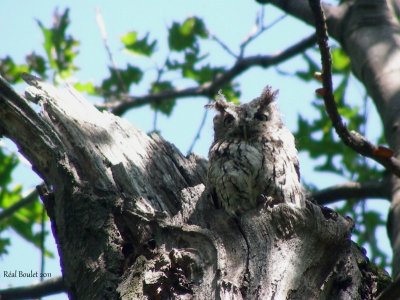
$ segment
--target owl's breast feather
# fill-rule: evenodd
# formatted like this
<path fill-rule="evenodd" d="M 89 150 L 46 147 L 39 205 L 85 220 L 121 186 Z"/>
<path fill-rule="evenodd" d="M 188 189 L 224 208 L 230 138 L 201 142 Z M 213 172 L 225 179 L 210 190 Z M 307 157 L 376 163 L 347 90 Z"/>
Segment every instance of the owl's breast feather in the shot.
<path fill-rule="evenodd" d="M 233 140 L 231 141 L 224 141 L 214 144 L 210 150 L 210 166 L 208 176 L 209 183 L 214 187 L 221 198 L 230 198 L 230 201 L 241 201 L 246 200 L 252 202 L 263 192 L 264 182 L 262 171 L 264 162 L 262 149 L 252 144 Z"/>

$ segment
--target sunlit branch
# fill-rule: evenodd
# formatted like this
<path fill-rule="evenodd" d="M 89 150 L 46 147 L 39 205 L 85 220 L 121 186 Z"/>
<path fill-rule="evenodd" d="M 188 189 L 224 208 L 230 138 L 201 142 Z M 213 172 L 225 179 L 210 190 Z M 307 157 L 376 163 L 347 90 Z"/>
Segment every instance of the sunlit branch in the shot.
<path fill-rule="evenodd" d="M 117 76 L 120 86 L 125 93 L 127 93 L 128 92 L 126 87 L 123 81 L 121 74 L 113 57 L 113 55 L 108 43 L 108 38 L 104 20 L 100 10 L 98 7 L 96 10 L 96 20 L 100 33 L 101 34 L 104 46 L 110 61 L 111 65 L 115 72 Z"/>
<path fill-rule="evenodd" d="M 267 68 L 283 62 L 303 52 L 314 45 L 316 40 L 315 35 L 311 35 L 281 52 L 274 55 L 264 55 L 252 56 L 240 59 L 238 59 L 232 67 L 224 72 L 217 75 L 213 81 L 198 86 L 177 90 L 164 91 L 160 93 L 141 96 L 128 96 L 114 102 L 97 106 L 100 108 L 107 108 L 117 115 L 121 115 L 131 108 L 138 107 L 161 101 L 165 99 L 189 97 L 197 97 L 201 96 L 206 97 L 212 97 L 226 84 L 238 76 L 252 67 L 258 66 L 263 68 Z"/>

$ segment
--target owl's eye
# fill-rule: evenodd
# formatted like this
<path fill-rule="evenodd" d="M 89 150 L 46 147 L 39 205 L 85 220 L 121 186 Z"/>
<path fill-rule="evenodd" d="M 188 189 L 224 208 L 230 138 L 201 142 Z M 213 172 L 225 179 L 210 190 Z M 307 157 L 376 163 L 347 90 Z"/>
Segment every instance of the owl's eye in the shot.
<path fill-rule="evenodd" d="M 234 117 L 232 115 L 228 114 L 227 114 L 224 119 L 224 124 L 227 125 L 231 124 L 234 120 Z"/>
<path fill-rule="evenodd" d="M 260 121 L 268 121 L 268 115 L 266 114 L 257 112 L 256 114 L 255 112 L 254 118 Z"/>

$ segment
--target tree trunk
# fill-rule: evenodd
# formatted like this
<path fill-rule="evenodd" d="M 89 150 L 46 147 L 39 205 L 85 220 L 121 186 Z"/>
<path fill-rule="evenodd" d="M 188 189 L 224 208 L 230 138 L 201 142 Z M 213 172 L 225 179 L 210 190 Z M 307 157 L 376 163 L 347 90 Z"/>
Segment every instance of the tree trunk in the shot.
<path fill-rule="evenodd" d="M 384 287 L 385 275 L 378 275 L 370 266 L 363 252 L 349 240 L 353 222 L 330 210 L 308 202 L 303 210 L 282 203 L 261 211 L 250 211 L 238 219 L 228 216 L 223 210 L 215 208 L 205 186 L 208 161 L 195 155 L 185 157 L 173 146 L 155 134 L 148 136 L 131 126 L 127 121 L 106 112 L 100 112 L 70 87 L 61 91 L 31 76 L 24 76 L 29 85 L 25 99 L 21 97 L 1 78 L 0 85 L 0 133 L 14 141 L 48 186 L 40 190 L 41 196 L 50 217 L 60 256 L 64 281 L 71 299 L 373 299 Z M 39 114 L 32 109 L 26 99 L 42 106 Z"/>
<path fill-rule="evenodd" d="M 399 156 L 400 150 L 400 80 L 400 26 L 398 20 L 394 13 L 399 12 L 399 1 L 374 0 L 352 0 L 343 2 L 337 6 L 324 5 L 327 20 L 328 30 L 331 36 L 337 40 L 346 51 L 350 58 L 353 73 L 364 85 L 374 102 L 380 115 L 384 128 L 384 132 L 387 142 L 392 150 Z M 393 277 L 397 277 L 400 273 L 400 179 L 393 175 L 391 186 L 391 207 L 389 215 L 388 230 L 393 249 Z M 313 17 L 307 1 L 303 0 L 290 1 L 282 0 L 256 0 L 262 3 L 270 3 L 276 6 L 309 24 L 313 24 Z"/>

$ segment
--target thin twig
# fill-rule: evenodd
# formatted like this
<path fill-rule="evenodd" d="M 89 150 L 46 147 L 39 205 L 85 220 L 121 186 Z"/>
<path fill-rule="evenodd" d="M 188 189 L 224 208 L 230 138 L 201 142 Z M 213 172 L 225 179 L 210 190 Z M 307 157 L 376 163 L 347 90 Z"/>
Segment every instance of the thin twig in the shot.
<path fill-rule="evenodd" d="M 343 143 L 355 151 L 367 157 L 370 157 L 384 166 L 389 170 L 398 176 L 400 176 L 400 161 L 394 157 L 394 152 L 391 150 L 382 146 L 375 146 L 360 134 L 354 131 L 349 131 L 343 122 L 336 105 L 333 94 L 332 77 L 332 72 L 331 67 L 332 61 L 328 44 L 328 37 L 325 19 L 325 17 L 319 0 L 308 0 L 315 19 L 315 24 L 318 44 L 320 49 L 322 66 L 322 76 L 323 88 L 317 90 L 317 93 L 323 97 L 327 113 L 332 122 L 333 126 Z"/>
<path fill-rule="evenodd" d="M 263 21 L 263 20 L 258 22 L 261 23 L 261 27 L 257 28 L 259 25 L 255 25 L 256 30 L 251 31 L 241 44 L 240 47 L 240 52 L 239 57 L 243 57 L 245 49 L 250 43 L 261 35 L 266 31 L 268 30 L 284 19 L 287 15 L 286 14 L 279 17 L 266 26 L 264 26 Z M 260 18 L 263 18 L 263 12 Z"/>
<path fill-rule="evenodd" d="M 117 115 L 121 115 L 131 108 L 143 106 L 154 102 L 158 102 L 170 98 L 196 97 L 200 96 L 211 97 L 226 84 L 250 68 L 255 66 L 259 66 L 265 68 L 276 65 L 293 57 L 311 47 L 315 44 L 316 39 L 315 35 L 311 35 L 281 52 L 274 55 L 261 55 L 238 59 L 232 67 L 224 72 L 217 75 L 213 81 L 201 85 L 180 90 L 171 90 L 149 95 L 134 97 L 136 96 L 128 96 L 120 99 L 120 101 L 98 105 L 99 108 L 107 108 Z"/>
<path fill-rule="evenodd" d="M 57 278 L 47 280 L 39 283 L 28 286 L 10 288 L 2 290 L 0 290 L 0 300 L 13 299 L 33 299 L 55 294 L 61 293 L 66 291 L 63 281 L 63 277 L 55 277 Z"/>
<path fill-rule="evenodd" d="M 119 82 L 120 87 L 126 94 L 128 91 L 125 85 L 121 74 L 113 57 L 113 55 L 108 43 L 108 37 L 106 29 L 105 24 L 100 8 L 96 7 L 96 20 L 103 42 L 104 46 L 109 58 L 112 67 L 115 72 Z"/>
<path fill-rule="evenodd" d="M 44 206 L 42 206 L 41 224 L 40 241 L 40 248 L 41 252 L 40 263 L 40 272 L 43 274 L 45 270 L 45 251 L 46 253 L 45 245 L 45 241 L 46 235 L 45 231 L 46 227 L 46 221 L 45 223 L 46 217 L 45 219 L 46 213 L 46 211 Z M 41 275 L 40 279 L 41 283 L 44 279 Z"/>
<path fill-rule="evenodd" d="M 157 132 L 157 128 L 158 116 L 158 110 L 154 110 L 153 125 L 153 131 L 156 132 Z"/>
<path fill-rule="evenodd" d="M 200 139 L 202 130 L 204 128 L 206 121 L 209 109 L 204 109 L 203 116 L 196 134 L 187 152 L 187 156 L 188 155 L 193 152 L 193 150 L 196 144 Z M 212 101 L 208 101 L 209 104 Z"/>
<path fill-rule="evenodd" d="M 236 59 L 238 59 L 239 56 L 232 51 L 225 43 L 214 34 L 210 32 L 208 32 L 209 37 L 216 42 L 230 55 Z"/>
<path fill-rule="evenodd" d="M 230 55 L 236 59 L 242 58 L 244 55 L 244 51 L 247 46 L 264 32 L 271 28 L 278 23 L 288 15 L 284 15 L 279 17 L 270 24 L 268 26 L 264 26 L 264 7 L 262 7 L 261 12 L 257 16 L 256 20 L 256 24 L 255 24 L 250 32 L 242 42 L 239 47 L 240 50 L 239 55 L 230 49 L 229 46 L 220 39 L 214 34 L 210 32 L 208 32 L 209 37 L 216 42 Z"/>
<path fill-rule="evenodd" d="M 164 73 L 164 70 L 166 65 L 168 61 L 168 58 L 167 58 L 164 63 L 163 67 L 157 68 L 157 76 L 155 82 L 155 84 L 158 84 L 161 80 Z M 154 110 L 153 123 L 153 132 L 158 132 L 157 126 L 158 122 L 158 110 L 155 106 Z"/>

